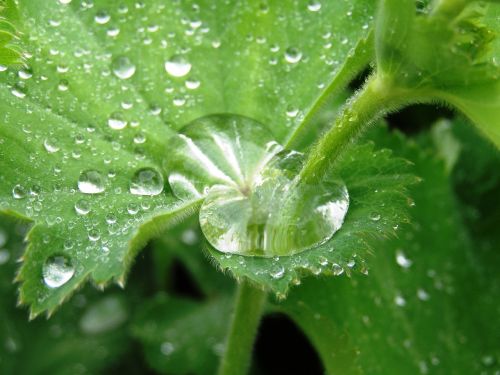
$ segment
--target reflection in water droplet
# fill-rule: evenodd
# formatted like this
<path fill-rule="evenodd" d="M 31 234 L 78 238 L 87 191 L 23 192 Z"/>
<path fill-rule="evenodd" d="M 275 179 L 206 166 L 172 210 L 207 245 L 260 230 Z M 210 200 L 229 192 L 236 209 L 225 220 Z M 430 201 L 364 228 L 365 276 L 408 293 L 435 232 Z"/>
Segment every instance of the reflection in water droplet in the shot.
<path fill-rule="evenodd" d="M 70 260 L 66 256 L 62 255 L 55 255 L 47 259 L 43 266 L 42 270 L 42 274 L 44 282 L 49 288 L 57 288 L 67 283 L 73 276 L 75 272 L 75 269 Z"/>
<path fill-rule="evenodd" d="M 131 181 L 130 186 L 130 192 L 135 195 L 152 196 L 160 194 L 163 190 L 164 186 L 164 181 L 162 176 L 159 172 L 154 169 L 150 168 L 144 168 L 137 171 L 134 175 Z"/>
<path fill-rule="evenodd" d="M 302 56 L 302 52 L 296 48 L 292 47 L 290 47 L 286 49 L 285 54 L 285 60 L 289 63 L 293 64 L 297 63 L 301 60 Z"/>
<path fill-rule="evenodd" d="M 131 61 L 128 57 L 127 57 L 122 56 L 115 59 L 112 64 L 112 69 L 115 76 L 121 79 L 128 79 L 132 77 L 135 73 L 136 69 L 136 67 Z"/>
<path fill-rule="evenodd" d="M 179 199 L 193 199 L 205 196 L 200 212 L 199 218 L 202 231 L 211 245 L 222 252 L 261 256 L 289 255 L 315 247 L 327 241 L 341 227 L 349 205 L 349 199 L 346 187 L 341 181 L 330 179 L 314 186 L 305 184 L 296 178 L 303 162 L 303 155 L 294 151 L 284 151 L 262 124 L 244 117 L 229 115 L 217 115 L 199 119 L 187 126 L 175 140 L 174 151 L 169 160 L 169 182 L 174 193 Z M 275 277 L 279 278 L 281 273 L 277 272 Z"/>
<path fill-rule="evenodd" d="M 95 170 L 88 170 L 82 172 L 78 180 L 78 187 L 80 191 L 85 194 L 96 194 L 101 193 L 105 191 L 105 180 L 101 173 Z"/>

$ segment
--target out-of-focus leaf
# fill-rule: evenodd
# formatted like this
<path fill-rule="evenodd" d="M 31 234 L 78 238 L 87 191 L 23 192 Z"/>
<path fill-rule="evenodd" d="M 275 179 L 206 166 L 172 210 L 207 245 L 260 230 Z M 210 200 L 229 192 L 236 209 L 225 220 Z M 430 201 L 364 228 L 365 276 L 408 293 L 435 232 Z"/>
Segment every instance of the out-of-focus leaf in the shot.
<path fill-rule="evenodd" d="M 150 365 L 156 370 L 165 374 L 195 374 L 202 375 L 215 373 L 219 361 L 224 349 L 224 342 L 231 312 L 231 301 L 226 298 L 218 298 L 205 303 L 201 303 L 160 294 L 145 305 L 134 319 L 132 330 L 133 334 L 141 341 L 145 355 Z"/>

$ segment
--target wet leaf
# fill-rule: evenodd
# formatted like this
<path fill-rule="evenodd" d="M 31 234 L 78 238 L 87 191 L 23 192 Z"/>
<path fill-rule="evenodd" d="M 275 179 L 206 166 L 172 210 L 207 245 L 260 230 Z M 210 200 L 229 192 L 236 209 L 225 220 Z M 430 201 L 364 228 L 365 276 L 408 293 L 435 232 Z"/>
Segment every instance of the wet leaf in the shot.
<path fill-rule="evenodd" d="M 125 1 L 117 5 L 105 1 L 83 2 L 46 2 L 18 1 L 28 59 L 26 68 L 0 72 L 0 143 L 0 205 L 3 211 L 30 219 L 35 223 L 28 236 L 29 243 L 18 279 L 21 283 L 20 301 L 31 305 L 33 317 L 43 311 L 51 312 L 88 278 L 101 286 L 114 279 L 122 284 L 135 255 L 148 240 L 197 208 L 200 201 L 179 202 L 172 194 L 166 182 L 171 136 L 187 122 L 211 113 L 239 113 L 266 124 L 277 140 L 284 141 L 291 137 L 304 116 L 325 92 L 338 92 L 368 61 L 369 53 L 360 47 L 369 33 L 374 3 L 367 1 L 324 3 L 313 10 L 305 0 L 293 4 L 227 3 L 200 2 L 196 5 L 178 1 L 143 3 Z"/>
<path fill-rule="evenodd" d="M 226 298 L 220 298 L 204 303 L 170 297 L 166 295 L 158 295 L 144 307 L 135 318 L 132 329 L 134 335 L 141 341 L 146 358 L 152 367 L 161 373 L 170 374 L 200 374 L 215 373 L 220 357 L 224 351 L 224 343 L 227 327 L 227 319 L 223 318 L 231 315 L 231 301 Z"/>

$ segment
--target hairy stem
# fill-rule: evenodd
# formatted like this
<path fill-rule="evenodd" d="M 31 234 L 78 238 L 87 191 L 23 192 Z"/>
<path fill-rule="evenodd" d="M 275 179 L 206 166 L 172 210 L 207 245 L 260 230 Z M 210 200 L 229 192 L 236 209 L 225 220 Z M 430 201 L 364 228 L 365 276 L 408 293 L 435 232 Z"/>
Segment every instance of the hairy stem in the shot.
<path fill-rule="evenodd" d="M 256 289 L 246 282 L 244 280 L 239 286 L 237 291 L 234 310 L 227 339 L 225 352 L 221 362 L 218 375 L 245 375 L 248 371 L 250 363 L 254 341 L 260 321 L 264 304 L 267 296 L 266 292 Z"/>
<path fill-rule="evenodd" d="M 308 132 L 310 127 L 315 125 L 314 121 L 321 110 L 329 100 L 340 93 L 349 83 L 349 82 L 367 66 L 373 57 L 373 33 L 370 33 L 366 40 L 362 40 L 357 46 L 352 56 L 347 59 L 341 70 L 308 112 L 300 124 L 291 135 L 284 145 L 286 149 L 294 149 L 298 145 Z"/>
<path fill-rule="evenodd" d="M 388 79 L 375 75 L 368 80 L 363 89 L 356 94 L 346 105 L 331 130 L 326 133 L 312 150 L 307 159 L 300 174 L 301 180 L 306 183 L 314 183 L 322 179 L 331 165 L 341 156 L 351 142 L 374 122 L 388 112 L 393 111 L 409 103 L 428 101 L 418 90 L 410 90 L 394 86 Z"/>

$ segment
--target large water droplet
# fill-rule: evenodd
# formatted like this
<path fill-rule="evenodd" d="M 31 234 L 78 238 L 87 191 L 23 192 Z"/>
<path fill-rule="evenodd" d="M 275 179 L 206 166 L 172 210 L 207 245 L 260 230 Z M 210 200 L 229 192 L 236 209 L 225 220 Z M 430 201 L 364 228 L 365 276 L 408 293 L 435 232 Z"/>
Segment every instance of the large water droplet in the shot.
<path fill-rule="evenodd" d="M 80 191 L 85 194 L 96 194 L 101 193 L 105 191 L 105 179 L 101 173 L 95 170 L 88 170 L 82 172 L 78 180 L 78 187 Z"/>
<path fill-rule="evenodd" d="M 112 64 L 112 69 L 115 76 L 121 79 L 128 79 L 132 77 L 135 73 L 136 69 L 136 66 L 132 63 L 128 57 L 127 57 L 122 56 L 115 59 Z"/>
<path fill-rule="evenodd" d="M 183 56 L 179 55 L 174 55 L 167 61 L 166 61 L 164 66 L 167 73 L 174 77 L 182 77 L 186 75 L 190 72 L 192 66 Z"/>
<path fill-rule="evenodd" d="M 191 199 L 206 196 L 200 211 L 200 225 L 205 236 L 212 246 L 222 252 L 262 256 L 289 255 L 315 247 L 327 241 L 341 226 L 349 205 L 349 198 L 345 185 L 338 180 L 330 179 L 315 185 L 308 185 L 298 180 L 297 176 L 303 162 L 303 155 L 294 151 L 286 151 L 274 141 L 267 128 L 255 121 L 241 116 L 219 115 L 198 119 L 184 129 L 175 141 L 174 152 L 170 159 L 170 171 L 169 182 L 175 195 L 182 199 Z"/>
<path fill-rule="evenodd" d="M 160 194 L 163 190 L 164 186 L 164 181 L 162 176 L 159 172 L 154 169 L 150 168 L 144 168 L 137 171 L 134 175 L 131 181 L 130 186 L 130 192 L 135 195 L 152 196 Z"/>
<path fill-rule="evenodd" d="M 73 276 L 75 272 L 75 269 L 70 260 L 70 259 L 63 255 L 55 255 L 47 259 L 43 266 L 42 270 L 42 274 L 44 282 L 49 288 L 57 288 L 67 283 Z"/>

